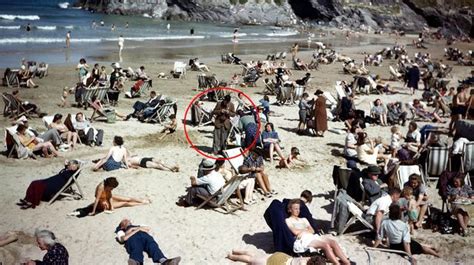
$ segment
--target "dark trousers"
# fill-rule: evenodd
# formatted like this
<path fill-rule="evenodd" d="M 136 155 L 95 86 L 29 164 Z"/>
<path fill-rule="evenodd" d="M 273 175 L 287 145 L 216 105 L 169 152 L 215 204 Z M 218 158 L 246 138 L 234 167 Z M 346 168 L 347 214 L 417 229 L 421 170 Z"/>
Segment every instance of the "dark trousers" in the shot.
<path fill-rule="evenodd" d="M 185 195 L 185 200 L 188 205 L 198 205 L 198 204 L 203 201 L 198 197 L 196 196 L 198 195 L 207 196 L 205 197 L 211 196 L 211 195 L 205 186 L 193 186 L 188 189 L 188 192 L 186 196 Z"/>
<path fill-rule="evenodd" d="M 226 129 L 224 126 L 220 128 L 215 128 L 213 135 L 213 152 L 217 153 L 223 150 L 225 150 L 226 146 L 226 141 L 230 130 Z"/>
<path fill-rule="evenodd" d="M 97 129 L 97 134 L 95 138 L 94 135 L 94 130 L 90 128 L 87 134 L 81 133 L 83 134 L 79 133 L 80 137 L 81 135 L 81 139 L 86 145 L 90 145 L 94 142 L 97 145 L 101 145 L 103 140 L 104 131 L 101 129 Z"/>
<path fill-rule="evenodd" d="M 139 101 L 136 101 L 132 107 L 133 107 L 134 111 L 132 114 L 133 115 L 135 115 L 143 110 L 147 107 L 147 104 Z"/>
<path fill-rule="evenodd" d="M 144 232 L 138 232 L 131 237 L 125 242 L 125 246 L 129 255 L 129 258 L 134 260 L 142 264 L 144 261 L 144 257 L 143 252 L 147 253 L 148 256 L 152 259 L 155 264 L 167 258 L 164 255 L 156 242 L 148 233 Z"/>

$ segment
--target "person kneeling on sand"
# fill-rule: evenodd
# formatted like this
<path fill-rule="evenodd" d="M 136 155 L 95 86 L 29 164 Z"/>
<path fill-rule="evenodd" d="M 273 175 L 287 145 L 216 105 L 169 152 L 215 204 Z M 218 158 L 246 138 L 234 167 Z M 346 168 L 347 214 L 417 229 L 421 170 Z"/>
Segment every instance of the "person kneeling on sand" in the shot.
<path fill-rule="evenodd" d="M 159 138 L 160 140 L 167 136 L 167 135 L 171 134 L 175 132 L 177 128 L 177 122 L 176 115 L 174 114 L 169 115 L 170 121 L 169 123 L 164 125 L 164 129 L 159 133 L 161 134 Z"/>
<path fill-rule="evenodd" d="M 317 235 L 306 218 L 299 218 L 300 210 L 300 199 L 293 199 L 288 204 L 288 208 L 289 217 L 284 220 L 292 233 L 296 238 L 293 247 L 294 253 L 302 253 L 308 250 L 315 249 L 322 249 L 327 259 L 334 264 L 350 264 L 349 260 L 335 240 L 329 237 Z"/>
<path fill-rule="evenodd" d="M 115 231 L 116 235 L 116 240 L 121 244 L 123 244 L 129 256 L 128 265 L 135 265 L 144 264 L 144 258 L 143 251 L 152 259 L 155 264 L 170 265 L 177 265 L 180 263 L 181 257 L 177 257 L 169 259 L 163 254 L 157 243 L 150 234 L 151 230 L 150 227 L 146 226 L 133 225 L 129 219 L 123 219 L 119 224 Z"/>
<path fill-rule="evenodd" d="M 279 168 L 302 168 L 306 166 L 308 164 L 304 160 L 300 158 L 300 153 L 298 148 L 296 147 L 292 147 L 290 153 L 290 155 L 284 160 L 280 160 L 279 163 Z M 286 160 L 286 163 L 283 162 Z"/>
<path fill-rule="evenodd" d="M 133 168 L 137 169 L 140 168 L 152 168 L 167 171 L 175 172 L 179 172 L 179 167 L 178 165 L 174 166 L 170 166 L 166 165 L 163 161 L 157 158 L 151 157 L 132 156 L 128 158 L 128 163 L 132 169 Z"/>
<path fill-rule="evenodd" d="M 242 250 L 232 250 L 232 252 L 228 254 L 226 258 L 238 262 L 242 262 L 246 264 L 255 265 L 287 264 L 304 265 L 319 265 L 326 264 L 324 258 L 320 256 L 304 257 L 292 257 L 282 252 L 276 252 L 272 254 L 253 254 L 248 251 Z"/>

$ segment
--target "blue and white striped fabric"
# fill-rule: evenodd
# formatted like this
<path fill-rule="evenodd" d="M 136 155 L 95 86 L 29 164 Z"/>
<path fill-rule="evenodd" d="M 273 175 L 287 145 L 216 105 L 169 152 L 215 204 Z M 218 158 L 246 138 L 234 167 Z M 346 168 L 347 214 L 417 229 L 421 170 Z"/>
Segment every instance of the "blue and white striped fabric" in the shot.
<path fill-rule="evenodd" d="M 448 166 L 449 156 L 449 148 L 445 147 L 428 147 L 428 154 L 426 172 L 428 178 L 435 178 L 439 177 L 442 173 L 442 172 L 446 170 Z"/>
<path fill-rule="evenodd" d="M 464 172 L 468 172 L 474 169 L 474 141 L 469 141 L 471 142 L 465 143 L 463 151 L 463 170 Z"/>

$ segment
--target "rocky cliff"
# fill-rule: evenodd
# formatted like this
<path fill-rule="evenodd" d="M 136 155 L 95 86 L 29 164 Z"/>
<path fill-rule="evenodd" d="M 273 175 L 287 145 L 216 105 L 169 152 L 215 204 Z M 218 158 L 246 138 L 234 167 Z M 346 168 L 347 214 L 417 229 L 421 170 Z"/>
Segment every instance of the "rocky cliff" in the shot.
<path fill-rule="evenodd" d="M 79 5 L 101 12 L 127 15 L 132 14 L 147 14 L 154 17 L 166 19 L 175 19 L 193 21 L 210 21 L 231 23 L 293 25 L 298 23 L 302 20 L 318 22 L 323 21 L 335 26 L 346 26 L 357 28 L 363 25 L 376 29 L 381 28 L 393 28 L 417 31 L 423 26 L 442 27 L 446 30 L 455 34 L 464 33 L 474 37 L 473 20 L 474 0 L 79 0 Z"/>

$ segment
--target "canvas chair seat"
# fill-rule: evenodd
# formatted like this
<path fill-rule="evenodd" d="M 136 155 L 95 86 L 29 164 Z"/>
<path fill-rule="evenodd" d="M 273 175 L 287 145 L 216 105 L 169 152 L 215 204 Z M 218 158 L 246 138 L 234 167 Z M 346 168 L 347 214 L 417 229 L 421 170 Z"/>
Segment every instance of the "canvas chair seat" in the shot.
<path fill-rule="evenodd" d="M 26 159 L 33 155 L 33 153 L 27 148 L 22 144 L 16 132 L 18 126 L 16 125 L 11 127 L 5 128 L 5 135 L 4 142 L 7 149 L 7 157 L 10 158 L 14 156 L 19 159 Z"/>
<path fill-rule="evenodd" d="M 81 188 L 78 181 L 78 178 L 85 164 L 84 162 L 80 162 L 78 170 L 71 176 L 63 187 L 52 197 L 48 203 L 50 205 L 55 201 L 61 196 L 67 197 L 75 199 L 82 199 L 84 196 Z M 74 185 L 75 185 L 78 191 L 77 192 L 72 189 L 73 184 Z"/>
<path fill-rule="evenodd" d="M 449 152 L 450 152 L 448 147 L 428 147 L 428 154 L 427 159 L 425 165 L 425 174 L 427 180 L 437 180 L 440 175 L 446 170 L 448 169 L 449 159 Z"/>

